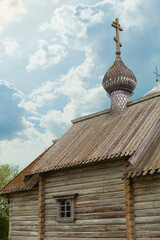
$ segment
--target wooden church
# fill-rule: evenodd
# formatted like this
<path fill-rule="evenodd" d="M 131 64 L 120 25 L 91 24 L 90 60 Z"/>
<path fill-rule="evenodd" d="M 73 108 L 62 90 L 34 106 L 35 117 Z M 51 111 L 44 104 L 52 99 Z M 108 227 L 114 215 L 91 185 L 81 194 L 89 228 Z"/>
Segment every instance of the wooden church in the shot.
<path fill-rule="evenodd" d="M 160 85 L 157 79 L 155 88 L 145 96 L 134 101 L 130 101 L 130 97 L 136 85 L 136 78 L 132 71 L 125 66 L 120 56 L 120 50 L 121 44 L 119 40 L 119 30 L 122 30 L 119 23 L 118 19 L 111 25 L 116 28 L 116 57 L 115 61 L 111 67 L 106 73 L 103 80 L 103 86 L 110 97 L 111 101 L 111 108 L 106 110 L 85 116 L 72 121 L 72 127 L 58 140 L 54 141 L 52 145 L 20 173 L 8 184 L 2 189 L 0 195 L 8 197 L 10 205 L 9 240 L 121 240 L 131 239 L 142 240 L 156 240 L 160 239 Z"/>

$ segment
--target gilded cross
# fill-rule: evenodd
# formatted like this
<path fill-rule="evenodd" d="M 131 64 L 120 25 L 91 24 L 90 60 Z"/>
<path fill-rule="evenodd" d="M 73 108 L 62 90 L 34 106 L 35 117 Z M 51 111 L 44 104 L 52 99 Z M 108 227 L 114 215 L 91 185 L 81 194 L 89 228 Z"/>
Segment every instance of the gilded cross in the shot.
<path fill-rule="evenodd" d="M 116 55 L 120 55 L 121 54 L 120 47 L 122 47 L 122 44 L 120 43 L 119 32 L 119 31 L 123 31 L 123 28 L 120 27 L 119 20 L 117 17 L 114 23 L 114 20 L 113 23 L 110 25 L 113 26 L 115 29 L 116 27 L 116 37 L 114 37 L 114 39 L 116 42 Z"/>
<path fill-rule="evenodd" d="M 157 67 L 156 65 L 156 71 L 153 73 L 156 74 L 156 81 L 158 81 L 158 76 L 159 78 L 160 74 L 158 74 Z"/>

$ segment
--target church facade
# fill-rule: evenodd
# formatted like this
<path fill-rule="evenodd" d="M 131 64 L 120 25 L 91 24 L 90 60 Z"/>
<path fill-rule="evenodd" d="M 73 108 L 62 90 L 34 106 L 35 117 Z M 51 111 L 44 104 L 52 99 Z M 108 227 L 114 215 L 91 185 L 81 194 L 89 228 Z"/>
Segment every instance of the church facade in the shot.
<path fill-rule="evenodd" d="M 160 239 L 160 92 L 156 90 L 145 96 L 134 101 L 130 101 L 130 96 L 136 86 L 136 78 L 132 71 L 125 66 L 120 56 L 120 50 L 121 44 L 119 40 L 119 31 L 123 30 L 120 26 L 118 19 L 111 25 L 116 28 L 116 57 L 115 61 L 111 67 L 106 73 L 103 80 L 103 87 L 107 92 L 111 99 L 111 108 L 106 110 L 85 116 L 72 121 L 72 127 L 59 139 L 54 141 L 52 145 L 20 173 L 8 184 L 1 190 L 0 194 L 8 198 L 10 203 L 9 240 L 79 240 L 83 239 L 88 240 L 107 240 L 119 240 L 134 239 L 141 240 Z"/>

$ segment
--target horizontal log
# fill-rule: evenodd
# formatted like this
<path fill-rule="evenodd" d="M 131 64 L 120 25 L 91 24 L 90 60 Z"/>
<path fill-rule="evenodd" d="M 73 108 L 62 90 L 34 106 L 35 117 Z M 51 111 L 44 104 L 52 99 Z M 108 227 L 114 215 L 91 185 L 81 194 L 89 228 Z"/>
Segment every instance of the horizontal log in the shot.
<path fill-rule="evenodd" d="M 30 191 L 26 191 L 14 193 L 11 193 L 11 197 L 14 198 L 25 196 L 30 196 L 39 194 L 38 193 L 38 188 L 34 188 L 34 189 Z"/>
<path fill-rule="evenodd" d="M 139 181 L 140 179 L 138 181 L 133 183 L 134 190 L 135 189 L 145 189 L 145 188 L 147 189 L 150 188 L 148 189 L 160 186 L 159 178 L 158 180 L 143 181 L 145 182 L 143 182 Z"/>
<path fill-rule="evenodd" d="M 55 233 L 50 232 L 46 232 L 44 235 L 45 237 L 49 236 L 50 237 L 61 237 L 63 239 L 65 237 L 72 237 L 70 238 L 77 237 L 84 237 L 82 238 L 88 237 L 90 238 L 95 237 L 99 238 L 101 237 L 105 238 L 104 237 L 108 238 L 109 237 L 113 237 L 111 238 L 116 237 L 120 238 L 122 237 L 126 237 L 126 232 L 124 231 L 116 231 L 112 232 L 106 231 L 108 232 L 84 232 L 86 233 L 80 232 L 64 232 L 66 233 L 62 232 L 53 232 Z"/>
<path fill-rule="evenodd" d="M 146 237 L 148 238 L 144 237 L 146 238 L 140 237 L 141 238 L 137 237 L 136 236 L 136 240 L 159 240 L 158 236 L 156 239 L 156 237 L 152 237 L 152 239 L 149 237 L 150 238 Z"/>
<path fill-rule="evenodd" d="M 31 231 L 38 232 L 38 225 L 36 226 L 11 226 L 11 231 Z"/>
<path fill-rule="evenodd" d="M 68 175 L 66 175 L 60 180 L 56 178 L 45 179 L 45 186 L 46 188 L 51 187 L 57 187 L 66 186 L 66 180 L 69 185 L 73 183 L 73 181 L 75 185 L 82 184 L 86 184 L 94 182 L 98 182 L 103 181 L 101 182 L 107 181 L 113 179 L 122 179 L 122 173 L 124 172 L 119 172 L 117 169 L 117 173 L 111 170 L 109 171 L 112 171 L 112 175 L 111 172 L 107 174 L 105 170 L 103 173 L 97 171 L 97 175 L 93 174 L 93 176 L 78 176 L 76 175 L 70 179 L 69 177 L 68 179 Z M 48 180 L 48 183 L 47 181 Z"/>
<path fill-rule="evenodd" d="M 25 211 L 22 209 L 18 211 L 13 211 L 14 216 L 32 216 L 32 215 L 36 216 L 37 215 L 38 217 L 38 209 L 34 210 L 25 210 Z"/>
<path fill-rule="evenodd" d="M 26 200 L 27 201 L 16 202 L 12 201 L 11 206 L 12 208 L 15 207 L 19 206 L 23 208 L 25 206 L 31 206 L 38 205 L 38 197 L 36 201 L 32 201 Z"/>
<path fill-rule="evenodd" d="M 74 189 L 75 188 L 69 189 L 76 192 L 80 195 L 97 194 L 102 193 L 113 192 L 124 191 L 124 185 L 122 184 L 117 184 L 119 185 L 110 186 L 104 187 L 106 186 L 100 187 L 80 190 L 76 188 Z M 52 197 L 53 199 L 53 194 L 58 193 L 58 192 L 59 191 L 55 192 L 54 193 L 54 188 L 52 189 L 48 189 L 45 195 L 45 200 L 47 196 L 48 197 Z M 67 187 L 66 189 L 63 189 L 65 190 L 59 192 L 59 193 L 64 194 L 62 193 L 68 191 Z"/>
<path fill-rule="evenodd" d="M 24 237 L 22 236 L 26 237 L 24 236 L 29 236 L 32 237 L 30 236 L 36 237 L 37 236 L 38 238 L 38 232 L 31 231 L 33 232 L 27 231 L 12 231 L 12 236 L 19 236 Z"/>
<path fill-rule="evenodd" d="M 125 199 L 123 198 L 117 198 L 115 199 L 107 199 L 94 201 L 78 202 L 78 200 L 75 204 L 76 208 L 83 207 L 87 207 L 94 206 L 92 207 L 99 206 L 103 206 L 107 205 L 105 206 L 120 204 L 118 205 L 125 204 Z"/>
<path fill-rule="evenodd" d="M 21 207 L 23 206 L 18 206 L 14 207 L 14 206 L 10 209 L 13 211 L 22 211 L 23 208 L 24 212 L 26 210 L 32 211 L 33 210 L 37 210 L 38 209 L 38 205 L 34 204 L 36 205 L 29 206 L 25 206 Z"/>
<path fill-rule="evenodd" d="M 59 225 L 61 226 L 46 226 L 45 229 L 46 232 L 69 232 L 67 231 L 72 232 L 94 232 L 111 231 L 120 231 L 124 230 L 124 231 L 126 230 L 126 226 L 124 225 L 116 225 L 118 226 L 110 225 L 99 225 L 83 226 L 63 226 Z"/>
<path fill-rule="evenodd" d="M 22 236 L 21 238 L 21 236 L 12 236 L 8 239 L 11 240 L 22 240 Z M 28 240 L 37 240 L 37 235 L 36 237 L 30 236 L 25 236 L 25 238 L 23 238 L 23 239 Z"/>
<path fill-rule="evenodd" d="M 68 225 L 95 225 L 95 224 L 102 225 L 108 224 L 109 225 L 122 225 L 126 224 L 126 219 L 124 218 L 118 218 L 114 219 L 100 219 L 84 220 L 77 220 L 73 223 L 68 223 Z M 57 226 L 58 225 L 59 227 L 59 223 L 56 221 L 47 221 L 47 220 L 46 218 L 45 226 L 53 226 L 53 225 Z M 61 225 L 66 225 L 66 223 L 61 223 Z"/>
<path fill-rule="evenodd" d="M 106 182 L 102 182 L 90 184 L 84 184 L 78 185 L 78 186 L 73 183 L 70 185 L 69 186 L 67 182 L 67 185 L 62 187 L 54 188 L 54 186 L 51 188 L 46 188 L 45 190 L 45 194 L 53 192 L 52 193 L 64 192 L 69 191 L 75 191 L 79 192 L 82 191 L 82 190 L 87 192 L 88 191 L 92 189 L 103 188 L 103 187 L 108 188 L 112 188 L 110 187 L 115 188 L 121 186 L 121 189 L 124 189 L 123 182 L 121 179 L 114 179 L 116 180 Z"/>
<path fill-rule="evenodd" d="M 152 240 L 152 237 L 155 237 L 160 239 L 160 231 L 140 231 L 136 232 L 136 237 L 144 237 L 142 238 L 146 237 L 150 237 Z"/>
<path fill-rule="evenodd" d="M 142 196 L 136 196 L 135 195 L 134 200 L 135 204 L 137 202 L 147 202 L 156 201 L 160 201 L 160 194 L 152 194 L 148 195 L 145 195 L 145 198 L 142 194 Z"/>
<path fill-rule="evenodd" d="M 92 213 L 86 214 L 88 213 L 82 214 L 76 214 L 76 218 L 77 220 L 92 219 L 98 219 L 113 218 L 119 218 L 124 217 L 125 219 L 125 212 L 111 212 L 113 213 L 109 212 L 102 212 L 98 213 Z"/>
<path fill-rule="evenodd" d="M 84 237 L 80 237 L 78 238 L 76 237 L 72 237 L 74 238 L 70 237 L 69 238 L 67 237 L 63 237 L 63 240 L 72 240 L 70 239 L 79 240 L 84 240 Z M 107 237 L 107 240 L 126 240 L 126 237 L 122 238 L 123 237 L 117 237 L 111 238 L 113 237 L 109 238 L 111 237 Z M 45 237 L 45 240 L 62 240 L 60 236 L 60 238 L 56 237 Z M 91 238 L 85 237 L 85 240 L 96 240 L 98 239 L 93 237 Z M 97 238 L 101 240 L 106 240 L 106 238 L 101 237 Z M 16 240 L 15 238 L 14 240 Z M 19 240 L 18 238 L 17 240 Z"/>
<path fill-rule="evenodd" d="M 65 175 L 71 176 L 72 177 L 75 173 L 77 176 L 77 172 L 78 173 L 83 175 L 79 175 L 83 177 L 86 173 L 86 176 L 92 174 L 94 175 L 97 170 L 102 171 L 105 169 L 106 172 L 111 173 L 110 170 L 110 168 L 115 169 L 117 168 L 117 172 L 120 171 L 118 172 L 122 171 L 123 173 L 123 161 L 121 160 L 116 161 L 112 160 L 105 163 L 100 163 L 96 165 L 92 166 L 87 166 L 75 169 L 69 169 L 61 171 L 53 172 L 48 173 L 47 178 L 57 178 L 57 180 L 60 180 L 60 177 L 61 175 L 63 179 Z"/>
<path fill-rule="evenodd" d="M 12 197 L 12 201 L 16 202 L 27 201 L 34 201 L 38 199 L 38 193 L 37 191 L 35 195 L 27 196 L 29 195 L 25 196 L 19 196 L 19 195 Z"/>
<path fill-rule="evenodd" d="M 38 215 L 36 216 L 33 215 L 29 216 L 14 216 L 14 214 L 12 214 L 11 219 L 11 221 L 21 221 L 19 220 L 26 221 L 38 221 Z"/>
<path fill-rule="evenodd" d="M 46 226 L 45 228 L 45 232 L 69 232 L 67 231 L 72 232 L 99 232 L 106 231 L 106 227 L 105 225 L 101 225 L 85 226 L 63 226 L 59 225 L 61 226 Z"/>
<path fill-rule="evenodd" d="M 155 187 L 151 188 L 152 187 L 148 188 L 134 189 L 134 196 L 142 196 L 142 194 L 145 198 L 145 195 L 155 194 L 160 193 L 160 186 Z"/>
<path fill-rule="evenodd" d="M 135 223 L 138 223 L 136 224 L 140 223 L 144 224 L 145 223 L 160 223 L 160 216 L 151 216 L 147 217 L 135 217 Z"/>
<path fill-rule="evenodd" d="M 12 221 L 11 225 L 14 226 L 38 226 L 38 221 Z"/>
<path fill-rule="evenodd" d="M 125 219 L 125 211 L 120 211 L 122 212 L 103 212 L 95 213 L 91 213 L 77 214 L 76 212 L 76 220 L 94 219 L 98 219 L 113 218 L 119 218 L 124 217 Z M 48 221 L 52 220 L 56 220 L 57 215 L 56 212 L 53 214 L 50 213 L 45 215 L 47 220 Z"/>
<path fill-rule="evenodd" d="M 155 180 L 153 181 L 158 180 L 160 179 L 160 175 L 158 174 L 153 174 L 155 175 L 150 175 L 142 176 L 137 178 L 133 178 L 133 183 L 142 182 L 142 185 L 144 181 L 145 182 Z"/>
<path fill-rule="evenodd" d="M 82 201 L 80 202 L 91 200 L 106 199 L 122 198 L 125 198 L 125 192 L 123 191 L 119 191 L 117 192 L 106 192 L 105 194 L 103 193 L 95 194 L 95 193 L 87 195 L 80 195 L 82 194 L 78 195 L 79 196 L 75 199 L 78 201 Z M 50 195 L 50 198 L 46 198 L 45 201 L 46 206 L 48 204 L 52 204 L 54 200 L 53 199 L 53 195 Z"/>
<path fill-rule="evenodd" d="M 135 210 L 135 212 L 134 213 L 136 217 L 141 216 L 160 216 L 160 209 L 156 208 L 157 209 L 151 209 L 139 210 Z"/>
<path fill-rule="evenodd" d="M 154 224 L 149 224 L 143 223 L 145 224 L 136 224 L 135 227 L 136 231 L 140 231 L 138 230 L 142 231 L 143 230 L 148 231 L 152 230 L 153 232 L 153 230 L 158 231 L 160 231 L 160 224 L 158 223 L 159 224 L 152 223 Z"/>
<path fill-rule="evenodd" d="M 160 201 L 152 202 L 154 201 L 150 202 L 145 203 L 145 202 L 140 203 L 136 203 L 134 204 L 134 208 L 135 210 L 139 209 L 144 210 L 145 209 L 160 208 Z"/>

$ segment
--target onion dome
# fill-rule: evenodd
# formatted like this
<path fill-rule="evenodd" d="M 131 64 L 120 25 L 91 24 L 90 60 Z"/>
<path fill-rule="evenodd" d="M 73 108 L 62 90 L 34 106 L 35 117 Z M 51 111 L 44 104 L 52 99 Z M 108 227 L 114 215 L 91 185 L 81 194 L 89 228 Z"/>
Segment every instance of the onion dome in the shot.
<path fill-rule="evenodd" d="M 125 109 L 127 104 L 130 100 L 130 97 L 133 92 L 133 91 L 136 86 L 136 82 L 137 84 L 136 78 L 132 71 L 126 67 L 121 59 L 120 54 L 121 54 L 120 47 L 122 47 L 122 45 L 119 38 L 119 31 L 123 31 L 123 28 L 120 27 L 119 20 L 117 17 L 114 23 L 113 21 L 112 25 L 116 30 L 116 37 L 114 37 L 114 39 L 116 43 L 116 58 L 113 64 L 106 73 L 103 79 L 102 85 L 110 97 L 111 99 L 111 113 L 113 114 L 117 114 L 124 110 Z"/>
<path fill-rule="evenodd" d="M 160 85 L 158 77 L 160 77 L 160 73 L 159 75 L 157 71 L 157 66 L 156 68 L 156 72 L 153 73 L 156 74 L 156 83 L 154 87 L 152 88 L 154 89 L 152 89 L 147 93 L 143 96 L 146 96 L 156 93 L 160 92 Z"/>
<path fill-rule="evenodd" d="M 160 92 L 160 85 L 159 81 L 156 81 L 156 83 L 154 87 L 152 88 L 154 89 L 152 89 L 147 93 L 143 96 L 146 96 L 156 93 Z"/>
<path fill-rule="evenodd" d="M 127 68 L 121 59 L 122 58 L 118 55 L 116 58 L 114 63 L 113 64 L 106 73 L 103 79 L 103 80 L 102 84 L 107 93 L 110 95 L 112 91 L 118 90 L 122 90 L 127 91 L 130 95 L 132 94 L 134 89 L 136 86 L 137 81 L 135 76 L 131 70 Z"/>

